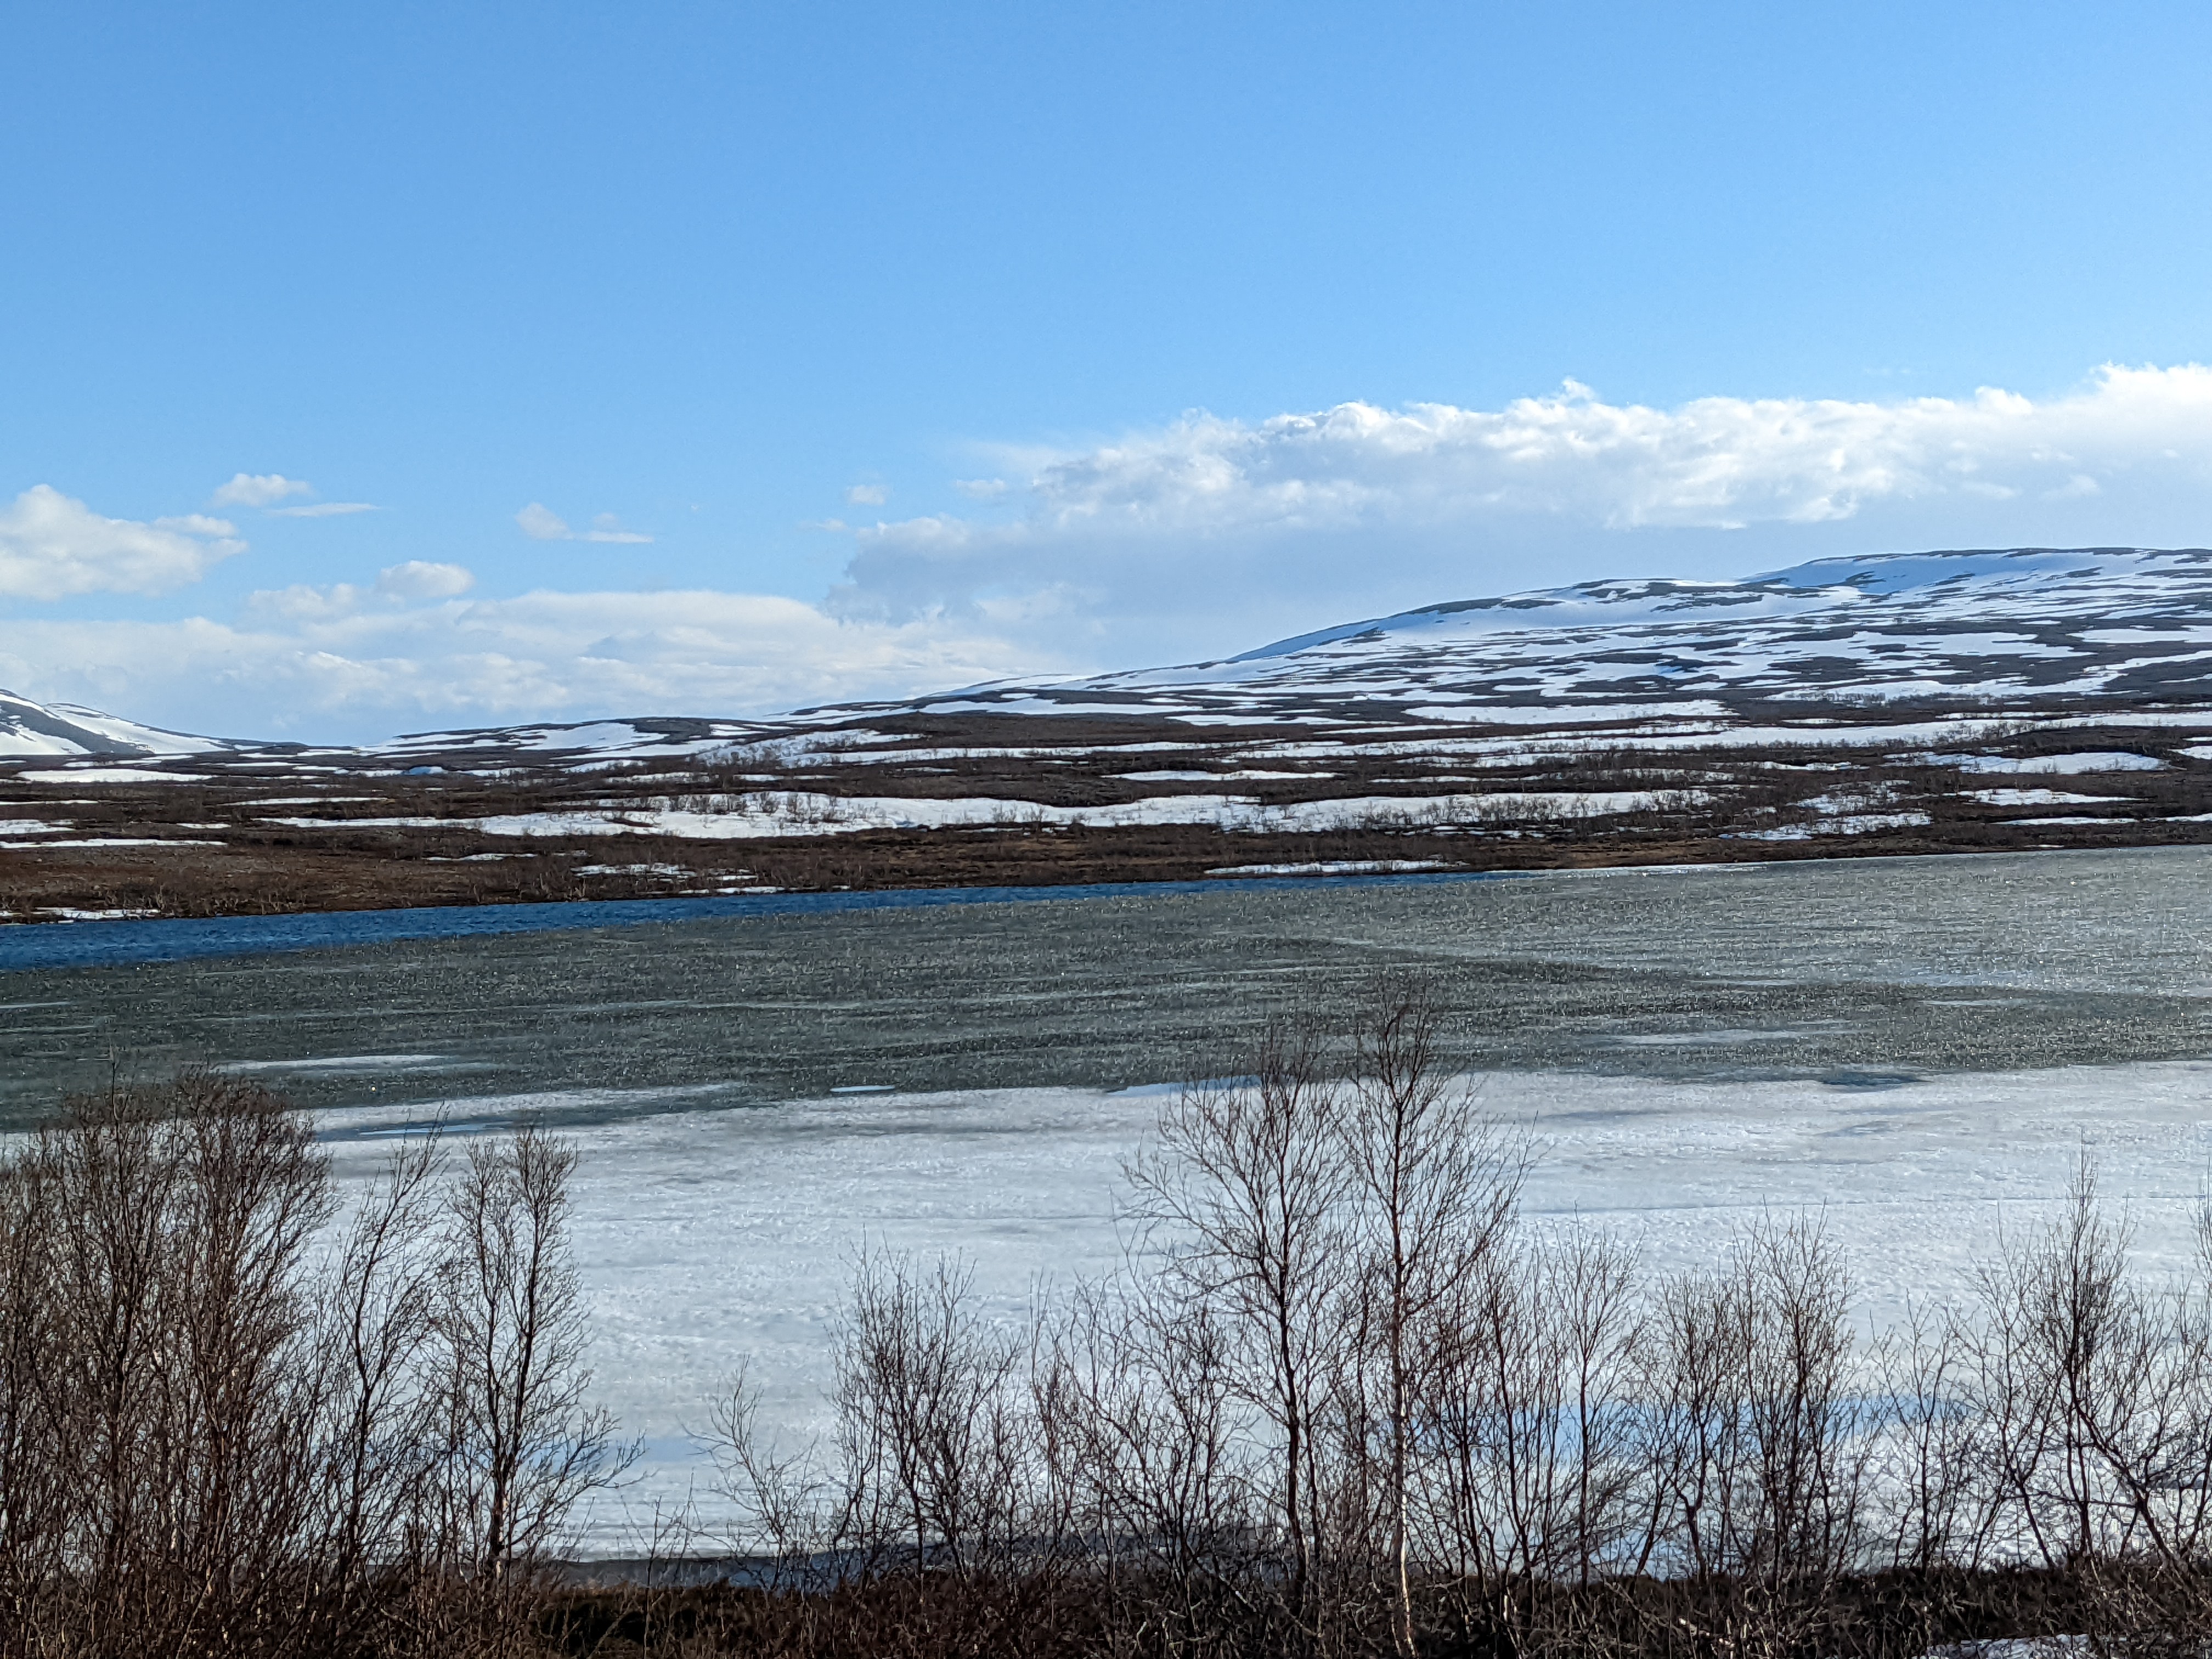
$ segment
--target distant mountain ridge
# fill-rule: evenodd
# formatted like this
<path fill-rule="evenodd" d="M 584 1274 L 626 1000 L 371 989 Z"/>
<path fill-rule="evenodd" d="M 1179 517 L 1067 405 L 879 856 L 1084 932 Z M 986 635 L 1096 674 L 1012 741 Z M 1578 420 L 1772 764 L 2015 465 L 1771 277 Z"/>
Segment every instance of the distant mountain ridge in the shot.
<path fill-rule="evenodd" d="M 1914 593 L 1931 602 L 1955 601 L 1969 586 L 1978 599 L 2007 598 L 2028 605 L 2114 574 L 2171 576 L 2193 587 L 2201 578 L 2205 602 L 2212 604 L 2212 550 L 2094 548 L 1943 550 L 1826 558 L 1741 579 L 1711 580 L 1661 578 L 1614 579 L 1433 605 L 1297 635 L 1238 654 L 1232 662 L 1289 654 L 1371 633 L 1388 634 L 1448 624 L 1499 630 L 1593 623 L 1694 623 L 1719 611 L 1733 617 L 1797 615 Z"/>
<path fill-rule="evenodd" d="M 2212 702 L 2212 550 L 2096 549 L 1945 551 L 1826 559 L 1737 580 L 1615 580 L 1431 606 L 1293 636 L 1219 661 L 1040 684 L 981 686 L 897 707 L 1047 713 L 1059 708 L 1148 709 L 1187 719 L 1280 720 L 1315 716 L 1415 722 L 1499 718 L 1512 725 L 1586 724 L 1603 704 L 1706 718 L 1767 703 L 1824 701 L 2051 703 L 2063 699 Z"/>
<path fill-rule="evenodd" d="M 750 720 L 656 716 L 429 732 L 367 747 L 228 742 L 161 731 L 84 709 L 0 699 L 0 921 L 866 889 L 1424 874 L 1828 857 L 2212 845 L 2212 550 L 2109 549 L 1970 550 L 1823 560 L 1733 581 L 1615 580 L 1441 605 L 1314 631 L 1213 661 L 1063 679 L 1007 682 Z"/>
<path fill-rule="evenodd" d="M 173 732 L 89 709 L 0 694 L 0 757 L 120 760 L 227 751 L 407 756 L 456 750 L 525 756 L 657 754 L 764 740 L 884 715 L 1078 715 L 1267 723 L 1318 719 L 1429 724 L 1499 718 L 1510 725 L 1585 724 L 1606 706 L 1707 719 L 1746 704 L 1814 700 L 2212 703 L 2212 549 L 2028 549 L 1885 554 L 1819 560 L 1735 580 L 1613 580 L 1437 605 L 1308 632 L 1216 660 L 1050 681 L 997 682 L 895 702 L 828 705 L 760 720 L 658 716 L 436 732 L 356 749 L 259 744 Z"/>

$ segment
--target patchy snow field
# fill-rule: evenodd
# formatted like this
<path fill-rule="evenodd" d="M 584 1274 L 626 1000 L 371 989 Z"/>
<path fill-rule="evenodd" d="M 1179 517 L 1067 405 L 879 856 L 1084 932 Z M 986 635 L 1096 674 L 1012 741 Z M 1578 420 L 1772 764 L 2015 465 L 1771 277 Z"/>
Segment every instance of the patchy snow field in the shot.
<path fill-rule="evenodd" d="M 708 1473 L 685 1429 L 705 1422 L 704 1398 L 739 1358 L 749 1358 L 768 1391 L 768 1415 L 793 1437 L 814 1430 L 846 1267 L 861 1244 L 967 1254 L 993 1310 L 1012 1320 L 1053 1283 L 1111 1270 L 1133 1237 L 1116 1218 L 1121 1162 L 1149 1130 L 1161 1091 L 1052 1089 L 844 1097 L 731 1110 L 678 1111 L 581 1129 L 574 1235 L 597 1323 L 598 1393 L 648 1445 L 637 1482 L 592 1517 L 593 1548 L 636 1548 L 655 1510 L 680 1505 Z M 1526 1130 L 1539 1154 L 1525 1207 L 1534 1224 L 1602 1226 L 1639 1242 L 1654 1272 L 1709 1263 L 1729 1236 L 1762 1210 L 1818 1210 L 1850 1249 L 1868 1321 L 1889 1324 L 1914 1300 L 1962 1297 L 1973 1261 L 1998 1235 L 2046 1214 L 2085 1146 L 2136 1215 L 2138 1253 L 2156 1270 L 2185 1258 L 2189 1212 L 2212 1160 L 2212 1063 L 2157 1063 L 1936 1077 L 1839 1073 L 1827 1080 L 1670 1083 L 1553 1073 L 1494 1073 L 1474 1080 L 1486 1109 Z M 344 1181 L 367 1180 L 386 1152 L 398 1115 L 368 1108 L 326 1115 Z M 516 1110 L 560 1108 L 561 1097 L 453 1100 L 456 1123 L 490 1127 Z"/>
<path fill-rule="evenodd" d="M 416 734 L 362 749 L 199 740 L 0 693 L 0 817 L 29 826 L 0 837 L 0 854 L 38 889 L 17 910 L 159 902 L 173 914 L 285 908 L 650 896 L 713 872 L 719 892 L 749 880 L 793 890 L 1190 878 L 1213 866 L 1467 858 L 1474 867 L 2009 850 L 2074 844 L 2203 844 L 2212 777 L 2212 549 L 1964 551 L 1827 559 L 1733 581 L 1620 580 L 1443 605 L 1322 629 L 1212 661 L 1047 682 L 977 684 L 893 703 L 841 704 L 771 715 L 656 714 Z M 213 819 L 233 855 L 213 860 L 132 839 Z M 48 795 L 105 797 L 63 838 Z M 1288 839 L 1224 854 L 1205 844 L 1215 835 Z"/>
<path fill-rule="evenodd" d="M 1104 827 L 1218 823 L 1225 829 L 1263 833 L 1315 832 L 1403 821 L 1429 825 L 1500 820 L 1589 817 L 1652 811 L 1661 798 L 1648 790 L 1358 796 L 1268 806 L 1249 796 L 1199 793 L 1163 796 L 1112 805 L 1072 807 L 983 796 L 941 799 L 831 795 L 797 791 L 738 795 L 709 812 L 673 808 L 617 812 L 549 812 L 483 817 L 473 822 L 485 834 L 537 837 L 635 834 L 703 839 L 735 839 L 858 832 L 878 830 L 1011 824 Z M 436 819 L 360 819 L 337 827 L 439 827 Z M 288 818 L 270 822 L 332 828 L 328 820 Z M 1701 801 L 1701 791 L 1676 792 L 1682 801 Z"/>
<path fill-rule="evenodd" d="M 1612 750 L 1680 744 L 1873 746 L 1899 741 L 1958 742 L 1975 710 L 2006 720 L 2082 721 L 2082 698 L 2152 722 L 2207 723 L 2198 704 L 2212 689 L 2212 550 L 2106 548 L 1960 551 L 1829 558 L 1731 581 L 1614 580 L 1453 603 L 1323 629 L 1218 660 L 1052 682 L 986 684 L 891 704 L 848 704 L 762 720 L 650 716 L 417 734 L 363 750 L 244 744 L 164 732 L 85 709 L 0 693 L 0 755 L 72 762 L 33 780 L 174 779 L 181 773 L 128 765 L 171 756 L 249 760 L 257 772 L 308 777 L 375 760 L 386 773 L 550 763 L 583 769 L 623 763 L 751 753 L 778 769 L 816 760 L 918 762 L 933 747 L 897 726 L 915 717 L 1036 716 L 1045 722 L 1141 720 L 1176 729 L 1174 743 L 1115 748 L 1184 747 L 1213 727 L 1341 727 L 1340 754 L 1374 753 L 1437 724 L 1508 727 L 1560 746 Z M 1929 696 L 1958 701 L 1957 718 L 1869 726 L 1869 710 Z M 1144 775 L 1164 781 L 1268 775 L 1248 751 L 1204 774 L 1186 767 Z M 2126 769 L 2129 757 L 2087 753 L 1999 770 Z M 994 736 L 942 751 L 975 759 L 1008 753 L 1003 721 Z"/>

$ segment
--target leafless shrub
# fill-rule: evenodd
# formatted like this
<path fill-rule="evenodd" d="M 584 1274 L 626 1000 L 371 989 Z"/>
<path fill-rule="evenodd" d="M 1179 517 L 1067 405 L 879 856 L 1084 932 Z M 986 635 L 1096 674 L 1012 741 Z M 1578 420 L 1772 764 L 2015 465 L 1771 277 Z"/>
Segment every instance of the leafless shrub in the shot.
<path fill-rule="evenodd" d="M 603 1408 L 588 1406 L 587 1325 L 567 1236 L 567 1182 L 577 1158 L 573 1147 L 533 1125 L 506 1139 L 472 1141 L 447 1200 L 443 1252 L 429 1318 L 442 1382 L 438 1401 L 443 1432 L 441 1504 L 449 1547 L 467 1571 L 492 1582 L 535 1565 L 578 1501 L 615 1483 L 635 1460 L 637 1449 L 617 1440 L 612 1419 Z"/>
<path fill-rule="evenodd" d="M 1261 1413 L 1273 1431 L 1273 1474 L 1266 1482 L 1272 1522 L 1288 1547 L 1288 1595 L 1295 1615 L 1308 1613 L 1318 1551 L 1327 1546 L 1322 1471 L 1323 1419 L 1343 1377 L 1347 1254 L 1344 1209 L 1352 1178 L 1341 1156 L 1342 1090 L 1328 1078 L 1313 1022 L 1271 1026 L 1257 1045 L 1252 1082 L 1185 1089 L 1161 1115 L 1156 1147 L 1127 1170 L 1145 1218 L 1162 1230 L 1170 1293 L 1208 1320 L 1228 1349 L 1224 1376 L 1236 1398 Z"/>
<path fill-rule="evenodd" d="M 1954 1316 L 1914 1310 L 1904 1330 L 1894 1333 L 1881 1356 L 1883 1389 L 1891 1413 L 1875 1479 L 1887 1518 L 1887 1571 L 1926 1575 L 1948 1566 L 1978 1571 L 1988 1560 L 1995 1511 L 1983 1474 L 1990 1452 L 1985 1421 L 1969 1404 L 1966 1392 L 1971 1386 L 1972 1336 Z"/>
<path fill-rule="evenodd" d="M 1868 1564 L 1869 1492 L 1878 1427 L 1863 1377 L 1854 1370 L 1847 1275 L 1837 1249 L 1816 1220 L 1763 1221 L 1739 1243 L 1734 1261 L 1716 1273 L 1681 1276 L 1662 1285 L 1650 1331 L 1645 1367 L 1654 1484 L 1655 1563 L 1713 1591 L 1697 1615 L 1713 1639 L 1729 1647 L 1788 1651 L 1803 1644 L 1833 1600 L 1833 1586 Z"/>
<path fill-rule="evenodd" d="M 1636 1297 L 1634 1257 L 1613 1241 L 1578 1230 L 1547 1240 L 1510 1237 L 1495 1243 L 1458 1283 L 1421 1381 L 1429 1455 L 1417 1467 L 1419 1571 L 1464 1631 L 1485 1632 L 1521 1651 L 1559 1651 L 1575 1645 L 1577 1603 L 1545 1596 L 1547 1585 L 1570 1585 L 1584 1593 L 1612 1574 L 1642 1571 L 1650 1542 L 1648 1419 L 1635 1407 L 1642 1312 Z"/>
<path fill-rule="evenodd" d="M 1038 1391 L 1057 1483 L 1068 1493 L 1071 1527 L 1115 1590 L 1108 1620 L 1121 1643 L 1138 1647 L 1141 1632 L 1156 1632 L 1170 1652 L 1198 1651 L 1263 1620 L 1271 1593 L 1265 1539 L 1272 1504 L 1255 1433 L 1254 1411 L 1234 1377 L 1232 1346 L 1214 1310 L 1202 1301 L 1193 1306 L 1151 1278 L 1132 1278 L 1112 1285 L 1079 1288 L 1053 1333 Z"/>
<path fill-rule="evenodd" d="M 254 1651 L 270 1614 L 316 1587 L 315 1373 L 307 1287 L 309 1243 L 331 1206 L 324 1165 L 302 1124 L 265 1091 L 199 1073 L 165 1091 L 122 1091 L 76 1103 L 70 1120 L 34 1137 L 7 1169 L 6 1302 L 12 1312 L 3 1474 L 9 1633 L 24 1652 L 61 1641 L 69 1651 Z"/>
<path fill-rule="evenodd" d="M 1996 1548 L 2072 1572 L 2086 1581 L 2100 1638 L 2136 1646 L 2212 1638 L 2212 1218 L 2199 1209 L 2199 1259 L 2192 1279 L 2159 1296 L 2145 1290 L 2128 1266 L 2130 1224 L 2100 1203 L 2094 1164 L 2084 1155 L 2059 1214 L 2044 1228 L 2009 1239 L 1981 1274 L 1982 1322 L 1972 1335 L 1973 1413 L 1985 1427 L 1985 1480 Z"/>
<path fill-rule="evenodd" d="M 0 1652 L 12 1656 L 363 1654 L 463 1650 L 488 1627 L 453 1617 L 454 1493 L 467 1490 L 446 1437 L 452 1367 L 434 1364 L 440 1240 L 428 1222 L 442 1165 L 434 1145 L 405 1147 L 327 1252 L 321 1243 L 335 1203 L 328 1162 L 301 1116 L 258 1086 L 200 1072 L 160 1088 L 124 1089 L 73 1103 L 68 1115 L 0 1159 Z M 527 1538 L 546 1536 L 560 1515 L 540 1492 Z M 566 1167 L 541 1166 L 540 1198 L 552 1197 Z"/>
<path fill-rule="evenodd" d="M 1417 1445 L 1436 1406 L 1424 1385 L 1456 1333 L 1456 1295 L 1469 1281 L 1484 1276 L 1513 1216 L 1525 1161 L 1521 1149 L 1475 1112 L 1472 1098 L 1440 1061 L 1440 1009 L 1423 985 L 1397 987 L 1357 1029 L 1358 1066 L 1337 1128 L 1348 1202 L 1345 1243 L 1352 1268 L 1346 1374 L 1339 1386 L 1353 1395 L 1362 1453 L 1376 1464 L 1370 1482 L 1380 1506 L 1394 1644 L 1404 1656 L 1413 1652 L 1412 1546 Z"/>
<path fill-rule="evenodd" d="M 958 1577 L 1006 1562 L 1030 1518 L 1034 1447 L 1022 1395 L 1024 1346 L 988 1325 L 973 1304 L 971 1268 L 945 1261 L 924 1269 L 903 1256 L 866 1255 L 856 1273 L 832 1398 L 845 1478 L 846 1534 L 873 1559 L 906 1551 L 915 1569 L 940 1565 Z"/>
<path fill-rule="evenodd" d="M 815 1608 L 821 1650 L 884 1653 L 1022 1652 L 1066 1617 L 1066 1577 L 1096 1535 L 1078 1534 L 1079 1452 L 1057 1437 L 1089 1419 L 1073 1407 L 1075 1368 L 1063 1348 L 1060 1363 L 984 1317 L 972 1294 L 972 1271 L 956 1261 L 922 1265 L 904 1255 L 868 1253 L 859 1261 L 840 1332 L 828 1446 L 781 1453 L 760 1427 L 758 1392 L 740 1372 L 713 1404 L 705 1440 L 719 1467 L 720 1493 L 740 1510 L 738 1528 L 720 1540 L 748 1579 Z"/>
<path fill-rule="evenodd" d="M 2146 1279 L 2086 1160 L 2052 1220 L 2002 1237 L 1972 1303 L 1863 1339 L 1844 1257 L 1817 1215 L 1761 1219 L 1713 1267 L 1647 1282 L 1631 1248 L 1587 1227 L 1532 1225 L 1517 1210 L 1528 1149 L 1449 1073 L 1437 1006 L 1419 983 L 1395 984 L 1342 1025 L 1301 1017 L 1269 1030 L 1240 1081 L 1184 1091 L 1131 1172 L 1145 1226 L 1121 1273 L 1043 1305 L 1025 1328 L 988 1316 L 965 1264 L 863 1254 L 843 1316 L 823 1441 L 787 1453 L 762 1433 L 760 1392 L 742 1372 L 710 1413 L 741 1585 L 580 1601 L 545 1577 L 571 1505 L 618 1477 L 631 1450 L 587 1401 L 583 1307 L 566 1233 L 571 1148 L 537 1128 L 460 1150 L 410 1143 L 335 1232 L 329 1164 L 299 1116 L 254 1086 L 208 1075 L 96 1097 L 0 1158 L 0 1659 L 118 1655 L 519 1655 L 546 1652 L 1216 1656 L 1460 1653 L 1745 1659 L 1902 1659 L 1981 1637 L 2081 1637 L 2099 1654 L 2200 1654 L 2212 1640 L 2212 1208 L 2199 1215 L 2200 1260 L 2167 1285 Z"/>

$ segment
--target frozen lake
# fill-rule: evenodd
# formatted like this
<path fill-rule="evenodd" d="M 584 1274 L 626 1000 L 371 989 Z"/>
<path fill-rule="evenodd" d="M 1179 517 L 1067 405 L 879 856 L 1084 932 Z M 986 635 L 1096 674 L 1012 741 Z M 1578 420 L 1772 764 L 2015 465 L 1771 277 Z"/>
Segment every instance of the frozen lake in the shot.
<path fill-rule="evenodd" d="M 1114 1089 L 1217 1070 L 1267 1014 L 1304 1000 L 1336 1005 L 1380 970 L 1432 969 L 1462 1018 L 1460 1051 L 1469 1066 L 1573 1070 L 1669 1078 L 1869 1076 L 2192 1057 L 2212 1051 L 2212 849 L 2179 848 L 1603 872 L 1415 884 L 1285 884 L 1220 890 L 706 919 L 656 925 L 423 939 L 196 960 L 0 970 L 0 1110 L 18 1121 L 122 1067 L 155 1075 L 182 1060 L 258 1067 L 314 1107 L 506 1097 L 560 1092 L 578 1122 L 614 1112 L 768 1103 L 872 1084 L 912 1091 L 1066 1085 Z"/>
<path fill-rule="evenodd" d="M 820 1432 L 831 1334 L 848 1265 L 861 1244 L 966 1255 L 991 1310 L 1011 1322 L 1075 1276 L 1110 1272 L 1132 1239 L 1119 1213 L 1121 1162 L 1153 1121 L 1158 1094 L 1030 1089 L 794 1102 L 743 1111 L 660 1112 L 583 1128 L 575 1236 L 594 1303 L 600 1397 L 648 1441 L 640 1480 L 597 1514 L 593 1545 L 610 1554 L 642 1552 L 654 1518 L 695 1498 L 709 1514 L 720 1507 L 696 1489 L 707 1469 L 684 1431 L 707 1421 L 703 1401 L 743 1355 L 767 1388 L 763 1417 L 796 1443 Z M 2138 1254 L 2153 1271 L 2188 1260 L 2191 1211 L 2212 1163 L 2212 1063 L 2151 1062 L 1947 1076 L 1872 1091 L 1799 1080 L 1670 1082 L 1583 1073 L 1505 1073 L 1475 1079 L 1487 1109 L 1528 1129 L 1538 1153 L 1524 1207 L 1534 1224 L 1579 1222 L 1634 1242 L 1652 1273 L 1708 1264 L 1757 1211 L 1818 1210 L 1849 1249 L 1869 1327 L 1894 1323 L 1909 1305 L 1959 1299 L 2001 1228 L 2033 1224 L 2059 1200 L 2081 1150 L 2094 1152 L 2107 1193 L 2124 1198 L 2137 1224 Z M 339 1143 L 341 1175 L 366 1180 L 380 1161 L 373 1138 Z M 374 1130 L 396 1115 L 375 1109 L 340 1115 L 345 1128 Z"/>
<path fill-rule="evenodd" d="M 1291 885 L 797 915 L 714 916 L 654 925 L 384 942 L 303 951 L 0 972 L 0 1106 L 18 1123 L 120 1066 L 149 1076 L 189 1060 L 250 1070 L 317 1107 L 349 1179 L 369 1171 L 394 1132 L 441 1113 L 466 1128 L 541 1113 L 580 1138 L 579 1250 L 599 1314 L 602 1395 L 652 1446 L 630 1514 L 679 1499 L 699 1468 L 682 1433 L 709 1386 L 743 1353 L 770 1380 L 780 1420 L 804 1426 L 847 1261 L 862 1242 L 967 1250 L 998 1307 L 1018 1312 L 1042 1274 L 1062 1279 L 1115 1259 L 1117 1170 L 1176 1078 L 1219 1073 L 1268 1013 L 1302 1002 L 1341 1003 L 1382 969 L 1432 969 L 1462 1022 L 1458 1055 L 1493 1110 L 1528 1127 L 1541 1152 L 1529 1209 L 1618 1228 L 1642 1243 L 1655 1269 L 1701 1259 L 1756 1208 L 1820 1206 L 1851 1247 L 1870 1319 L 1893 1317 L 1905 1296 L 1950 1297 L 2001 1223 L 2038 1214 L 2087 1144 L 2138 1212 L 2147 1255 L 2172 1255 L 2212 1162 L 2212 851 L 2169 849 L 1599 874 L 1382 886 Z M 629 1546 L 612 1510 L 596 1533 L 604 1548 Z"/>

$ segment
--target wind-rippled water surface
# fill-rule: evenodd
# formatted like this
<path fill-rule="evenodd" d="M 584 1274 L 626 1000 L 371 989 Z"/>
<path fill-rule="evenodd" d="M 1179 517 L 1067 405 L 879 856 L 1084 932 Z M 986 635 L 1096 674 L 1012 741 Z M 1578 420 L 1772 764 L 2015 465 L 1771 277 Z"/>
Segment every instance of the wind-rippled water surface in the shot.
<path fill-rule="evenodd" d="M 1820 1078 L 1863 1086 L 1910 1074 L 2197 1057 L 2212 1048 L 2212 849 L 2175 848 L 1553 875 L 1510 880 L 1294 885 L 732 916 L 0 974 L 0 1110 L 19 1123 L 70 1089 L 193 1061 L 255 1070 L 315 1107 L 459 1101 L 495 1113 L 507 1097 L 562 1096 L 568 1120 L 818 1097 L 839 1088 L 1122 1087 L 1217 1071 L 1268 1016 L 1303 1003 L 1337 1008 L 1382 973 L 1431 971 L 1457 1016 L 1456 1056 L 1468 1066 L 1686 1078 Z"/>

